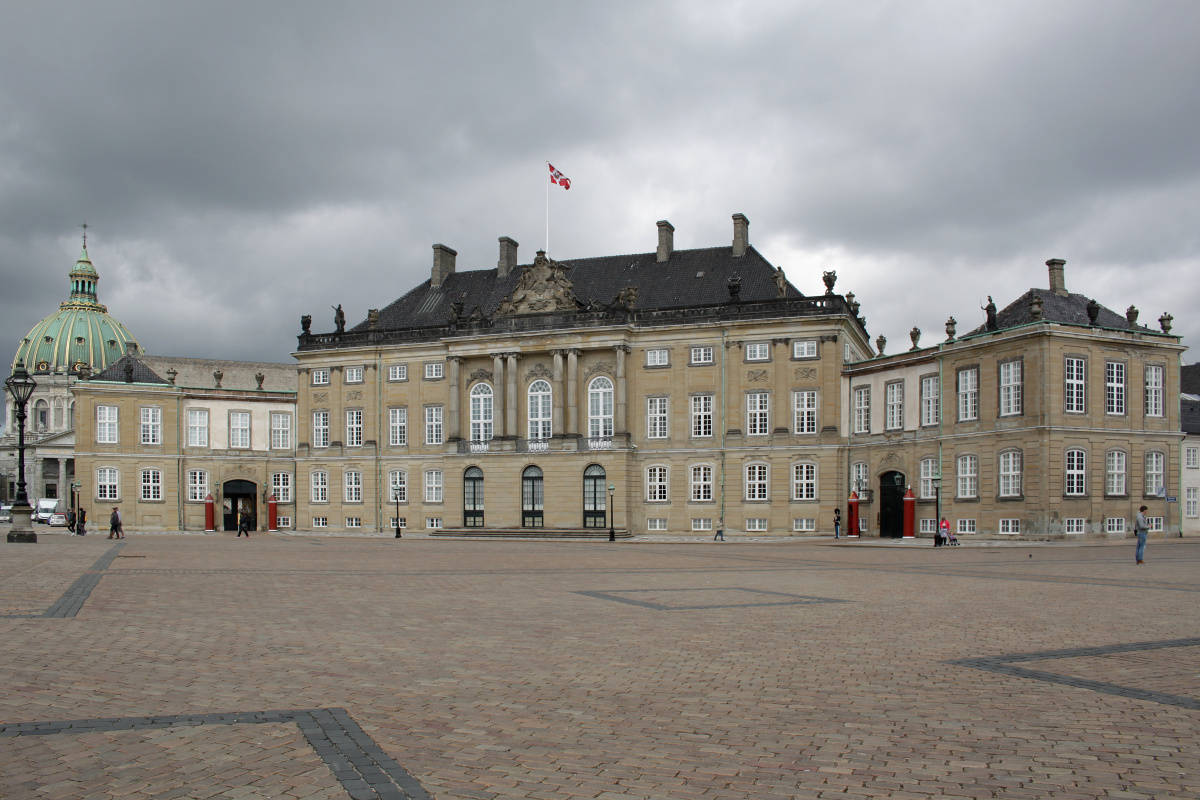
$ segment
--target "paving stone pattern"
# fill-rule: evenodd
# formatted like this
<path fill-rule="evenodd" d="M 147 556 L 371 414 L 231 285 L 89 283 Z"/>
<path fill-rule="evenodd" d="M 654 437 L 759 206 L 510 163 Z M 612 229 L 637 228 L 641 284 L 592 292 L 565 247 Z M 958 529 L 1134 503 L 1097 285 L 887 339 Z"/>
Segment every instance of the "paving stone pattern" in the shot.
<path fill-rule="evenodd" d="M 304 537 L 133 536 L 121 543 L 47 535 L 36 545 L 0 544 L 0 716 L 0 797 L 411 798 L 719 798 L 1200 798 L 1200 600 L 1196 592 L 1200 544 L 1152 542 L 1146 566 L 1133 566 L 1131 546 L 900 549 L 802 543 L 479 542 L 323 538 L 312 548 Z"/>

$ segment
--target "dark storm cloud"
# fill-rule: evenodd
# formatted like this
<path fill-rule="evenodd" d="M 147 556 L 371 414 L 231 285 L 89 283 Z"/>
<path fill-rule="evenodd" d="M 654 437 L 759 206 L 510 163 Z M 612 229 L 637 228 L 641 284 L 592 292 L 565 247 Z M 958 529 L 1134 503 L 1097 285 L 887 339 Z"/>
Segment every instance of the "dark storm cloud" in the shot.
<path fill-rule="evenodd" d="M 353 323 L 426 278 L 433 241 L 458 248 L 460 269 L 494 267 L 497 235 L 517 237 L 524 261 L 544 242 L 546 159 L 574 178 L 573 189 L 551 196 L 551 253 L 562 258 L 654 249 L 654 220 L 671 218 L 681 248 L 728 241 L 731 213 L 750 215 L 752 241 L 804 291 L 819 292 L 821 270 L 834 269 L 862 301 L 872 331 L 899 343 L 914 323 L 933 336 L 950 313 L 970 328 L 987 293 L 1002 304 L 1030 286 L 1046 284 L 1045 259 L 1066 257 L 1068 285 L 1120 310 L 1132 300 L 1152 319 L 1169 307 L 1188 336 L 1200 331 L 1186 311 L 1200 296 L 1194 273 L 1200 247 L 1200 111 L 1194 89 L 1200 9 L 1196 4 L 699 3 L 547 4 L 89 3 L 0 4 L 0 263 L 4 278 L 0 339 L 12 346 L 66 295 L 66 273 L 78 252 L 77 225 L 87 218 L 103 301 L 153 353 L 287 361 L 302 312 L 315 314 L 317 330 L 331 327 L 329 305 L 342 301 Z"/>

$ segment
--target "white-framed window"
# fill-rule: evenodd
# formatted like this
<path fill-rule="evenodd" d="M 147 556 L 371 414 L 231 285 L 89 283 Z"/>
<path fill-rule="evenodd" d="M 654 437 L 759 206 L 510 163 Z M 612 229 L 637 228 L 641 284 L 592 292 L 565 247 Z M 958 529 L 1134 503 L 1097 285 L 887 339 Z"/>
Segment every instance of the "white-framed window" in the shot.
<path fill-rule="evenodd" d="M 668 397 L 647 397 L 647 438 L 668 438 Z"/>
<path fill-rule="evenodd" d="M 712 364 L 714 360 L 713 357 L 713 348 L 709 346 L 707 347 L 694 347 L 690 348 L 690 364 Z"/>
<path fill-rule="evenodd" d="M 1113 450 L 1106 453 L 1106 495 L 1125 495 L 1127 491 L 1127 460 L 1125 451 Z"/>
<path fill-rule="evenodd" d="M 964 454 L 957 458 L 957 469 L 956 476 L 957 490 L 956 497 L 964 499 L 971 499 L 978 496 L 978 457 L 973 454 Z"/>
<path fill-rule="evenodd" d="M 278 503 L 288 503 L 292 502 L 292 475 L 287 472 L 277 472 L 272 474 L 272 491 Z"/>
<path fill-rule="evenodd" d="M 1020 519 L 1011 518 L 1004 518 L 999 520 L 999 534 L 1014 535 L 1021 534 Z"/>
<path fill-rule="evenodd" d="M 812 532 L 816 530 L 816 518 L 793 518 L 793 531 L 802 532 Z"/>
<path fill-rule="evenodd" d="M 346 517 L 346 528 L 361 528 L 362 526 L 361 517 Z"/>
<path fill-rule="evenodd" d="M 443 427 L 443 406 L 427 406 L 425 410 L 425 444 L 430 445 L 439 445 L 443 443 L 444 430 Z"/>
<path fill-rule="evenodd" d="M 812 359 L 817 357 L 818 353 L 816 340 L 798 340 L 793 343 L 793 358 L 798 359 Z"/>
<path fill-rule="evenodd" d="M 852 355 L 850 346 L 848 342 L 844 344 L 844 357 L 843 359 L 845 363 L 849 363 L 852 359 Z"/>
<path fill-rule="evenodd" d="M 1185 467 L 1193 469 L 1200 468 L 1200 447 L 1185 447 Z"/>
<path fill-rule="evenodd" d="M 141 407 L 140 412 L 140 444 L 145 445 L 162 445 L 162 412 L 160 407 Z"/>
<path fill-rule="evenodd" d="M 1065 361 L 1065 392 L 1064 409 L 1066 413 L 1084 413 L 1086 409 L 1086 359 L 1067 357 Z"/>
<path fill-rule="evenodd" d="M 1164 485 L 1165 467 L 1165 455 L 1160 452 L 1147 452 L 1145 456 L 1145 495 L 1157 495 Z"/>
<path fill-rule="evenodd" d="M 442 518 L 432 517 L 428 517 L 426 520 L 426 529 L 431 530 L 439 530 L 443 528 L 443 522 Z"/>
<path fill-rule="evenodd" d="M 667 518 L 647 518 L 646 523 L 646 527 L 648 531 L 663 531 L 667 530 Z"/>
<path fill-rule="evenodd" d="M 1066 518 L 1064 521 L 1064 532 L 1067 534 L 1082 534 L 1086 533 L 1086 518 Z"/>
<path fill-rule="evenodd" d="M 406 517 L 390 517 L 390 527 L 393 529 L 407 529 L 407 521 Z"/>
<path fill-rule="evenodd" d="M 546 440 L 552 437 L 552 428 L 553 404 L 551 384 L 547 381 L 539 379 L 530 384 L 528 391 L 528 438 L 532 440 Z"/>
<path fill-rule="evenodd" d="M 764 532 L 769 530 L 768 519 L 766 518 L 747 518 L 745 521 L 745 530 L 748 532 Z"/>
<path fill-rule="evenodd" d="M 766 435 L 770 433 L 769 407 L 769 393 L 763 392 L 755 392 L 746 394 L 747 422 L 747 435 Z"/>
<path fill-rule="evenodd" d="M 1164 413 L 1164 371 L 1162 366 L 1148 365 L 1145 368 L 1145 415 L 1149 417 L 1162 417 Z"/>
<path fill-rule="evenodd" d="M 476 383 L 470 392 L 470 440 L 475 442 L 488 441 L 493 438 L 494 408 L 494 397 L 492 387 L 486 383 Z"/>
<path fill-rule="evenodd" d="M 923 534 L 932 534 L 937 532 L 938 528 L 938 519 L 921 519 L 919 522 L 919 532 Z"/>
<path fill-rule="evenodd" d="M 668 488 L 668 471 L 666 466 L 652 466 L 646 468 L 646 502 L 664 502 L 669 499 Z"/>
<path fill-rule="evenodd" d="M 441 362 L 429 362 L 424 365 L 424 379 L 431 380 L 442 379 L 444 375 L 444 364 Z"/>
<path fill-rule="evenodd" d="M 792 500 L 808 501 L 817 499 L 817 466 L 813 463 L 802 462 L 793 464 L 792 469 Z"/>
<path fill-rule="evenodd" d="M 1066 451 L 1065 458 L 1065 470 L 1064 493 L 1068 496 L 1082 496 L 1087 494 L 1086 469 L 1086 452 L 1081 449 L 1071 449 Z"/>
<path fill-rule="evenodd" d="M 1154 517 L 1147 517 L 1148 531 L 1152 533 L 1155 532 L 1164 532 L 1164 517 L 1160 516 L 1156 516 Z"/>
<path fill-rule="evenodd" d="M 897 430 L 903 428 L 903 382 L 894 382 L 886 384 L 885 408 L 886 426 L 887 430 Z"/>
<path fill-rule="evenodd" d="M 852 491 L 859 492 L 869 489 L 868 466 L 867 462 L 855 462 L 851 467 L 851 487 Z"/>
<path fill-rule="evenodd" d="M 854 433 L 862 434 L 866 434 L 870 432 L 869 426 L 870 420 L 870 387 L 862 387 L 854 390 Z"/>
<path fill-rule="evenodd" d="M 1020 496 L 1022 492 L 1022 454 L 1018 451 L 1005 451 L 999 455 L 999 497 L 1013 497 Z"/>
<path fill-rule="evenodd" d="M 292 528 L 292 516 L 279 515 L 277 518 L 277 527 L 281 529 L 288 529 Z"/>
<path fill-rule="evenodd" d="M 407 446 L 407 408 L 389 408 L 389 444 L 392 446 Z"/>
<path fill-rule="evenodd" d="M 160 470 L 156 469 L 145 469 L 141 471 L 141 499 L 147 501 L 162 500 L 162 474 Z"/>
<path fill-rule="evenodd" d="M 690 470 L 691 501 L 706 502 L 713 500 L 713 467 L 709 465 L 693 465 Z"/>
<path fill-rule="evenodd" d="M 394 503 L 407 503 L 407 479 L 406 472 L 401 470 L 394 470 L 389 472 L 389 493 L 387 498 L 387 502 Z"/>
<path fill-rule="evenodd" d="M 1196 487 L 1187 487 L 1185 491 L 1185 515 L 1190 518 L 1195 518 L 1200 515 L 1200 490 Z"/>
<path fill-rule="evenodd" d="M 344 383 L 348 384 L 361 383 L 363 382 L 363 367 L 346 367 L 344 374 Z"/>
<path fill-rule="evenodd" d="M 1122 534 L 1126 532 L 1126 519 L 1118 517 L 1110 517 L 1105 519 L 1105 529 L 1107 533 L 1120 533 Z"/>
<path fill-rule="evenodd" d="M 928 376 L 921 379 L 921 426 L 930 426 L 938 424 L 940 417 L 940 382 L 938 376 Z"/>
<path fill-rule="evenodd" d="M 745 468 L 745 500 L 769 500 L 769 472 L 767 464 L 748 464 Z"/>
<path fill-rule="evenodd" d="M 119 487 L 119 474 L 117 469 L 113 468 L 99 468 L 97 471 L 97 499 L 104 500 L 114 500 L 119 499 L 118 491 Z"/>
<path fill-rule="evenodd" d="M 769 360 L 770 355 L 769 350 L 769 345 L 766 343 L 757 343 L 755 344 L 747 344 L 745 347 L 745 357 L 747 361 L 764 361 Z"/>
<path fill-rule="evenodd" d="M 405 381 L 408 379 L 407 374 L 407 364 L 396 364 L 394 365 L 389 365 L 388 372 L 388 380 L 392 382 Z"/>
<path fill-rule="evenodd" d="M 440 470 L 426 470 L 424 474 L 425 503 L 439 503 L 443 502 L 443 472 Z"/>
<path fill-rule="evenodd" d="M 691 436 L 696 437 L 713 437 L 713 395 L 693 395 L 691 399 Z"/>
<path fill-rule="evenodd" d="M 1002 362 L 999 366 L 1000 410 L 1000 416 L 1007 416 L 1020 415 L 1022 411 L 1022 362 L 1018 360 Z"/>
<path fill-rule="evenodd" d="M 976 531 L 976 519 L 959 519 L 957 522 L 957 534 L 974 534 Z"/>
<path fill-rule="evenodd" d="M 209 441 L 209 411 L 201 409 L 188 409 L 187 414 L 187 423 L 188 427 L 187 442 L 189 447 L 208 447 Z"/>
<path fill-rule="evenodd" d="M 794 430 L 796 434 L 815 434 L 817 430 L 817 392 L 813 390 L 806 390 L 793 392 Z"/>
<path fill-rule="evenodd" d="M 229 415 L 229 448 L 234 449 L 242 449 L 249 448 L 251 443 L 251 417 L 250 412 L 238 411 L 231 411 Z"/>
<path fill-rule="evenodd" d="M 207 497 L 209 493 L 209 482 L 208 473 L 203 470 L 189 470 L 187 474 L 188 486 L 188 500 L 192 502 L 203 502 Z"/>
<path fill-rule="evenodd" d="M 978 368 L 959 369 L 957 375 L 958 421 L 971 421 L 979 419 L 979 373 Z"/>
<path fill-rule="evenodd" d="M 613 382 L 608 378 L 600 375 L 590 383 L 588 391 L 589 431 L 589 438 L 611 438 L 613 434 Z"/>
<path fill-rule="evenodd" d="M 351 409 L 346 411 L 346 436 L 345 445 L 353 447 L 362 446 L 363 442 L 363 411 L 360 409 Z"/>
<path fill-rule="evenodd" d="M 713 526 L 713 520 L 710 518 L 693 518 L 691 521 L 691 530 L 696 531 L 711 531 Z"/>
<path fill-rule="evenodd" d="M 920 465 L 920 472 L 919 495 L 921 499 L 935 499 L 937 494 L 935 490 L 934 478 L 939 477 L 939 467 L 937 458 L 926 458 L 921 460 Z"/>
<path fill-rule="evenodd" d="M 860 533 L 867 532 L 868 530 L 868 526 L 866 518 L 864 516 L 860 516 L 859 521 L 859 529 Z"/>
<path fill-rule="evenodd" d="M 350 503 L 355 503 L 362 502 L 362 472 L 355 470 L 348 470 L 344 472 L 344 501 Z"/>
<path fill-rule="evenodd" d="M 291 445 L 292 415 L 287 413 L 272 412 L 270 416 L 271 434 L 271 449 L 290 449 Z"/>
<path fill-rule="evenodd" d="M 98 443 L 109 444 L 118 444 L 118 406 L 97 405 L 96 409 L 97 416 L 96 439 Z"/>
<path fill-rule="evenodd" d="M 1126 383 L 1125 364 L 1121 362 L 1111 362 L 1106 362 L 1105 372 L 1106 402 L 1106 413 L 1112 415 L 1124 415 L 1126 403 Z"/>
<path fill-rule="evenodd" d="M 311 479 L 310 483 L 311 489 L 311 502 L 318 503 L 324 503 L 328 502 L 328 473 L 324 471 L 314 471 L 311 475 Z"/>
<path fill-rule="evenodd" d="M 312 524 L 313 528 L 328 528 L 328 521 L 327 517 L 321 516 L 314 516 Z"/>
<path fill-rule="evenodd" d="M 328 385 L 330 382 L 330 371 L 326 368 L 321 368 L 319 369 L 313 369 L 311 373 L 312 379 L 312 385 Z"/>
<path fill-rule="evenodd" d="M 315 448 L 328 448 L 330 444 L 329 412 L 325 410 L 313 412 L 313 423 L 312 446 Z"/>
<path fill-rule="evenodd" d="M 669 349 L 648 349 L 646 352 L 646 366 L 667 366 L 669 363 Z"/>

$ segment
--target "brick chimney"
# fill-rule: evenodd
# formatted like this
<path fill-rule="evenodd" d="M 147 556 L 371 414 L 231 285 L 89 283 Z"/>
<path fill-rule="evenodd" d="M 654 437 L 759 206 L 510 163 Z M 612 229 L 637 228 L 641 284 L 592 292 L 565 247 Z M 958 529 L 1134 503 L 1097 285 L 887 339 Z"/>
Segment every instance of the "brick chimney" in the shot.
<path fill-rule="evenodd" d="M 745 254 L 749 245 L 748 231 L 749 221 L 744 214 L 738 213 L 733 215 L 734 229 L 734 236 L 732 246 L 732 253 L 733 257 L 740 257 Z"/>
<path fill-rule="evenodd" d="M 432 288 L 440 287 L 448 276 L 454 274 L 457 252 L 451 248 L 441 244 L 433 244 L 433 250 L 434 256 L 433 261 L 431 283 Z"/>
<path fill-rule="evenodd" d="M 1047 261 L 1046 264 L 1049 270 L 1049 287 L 1051 291 L 1057 295 L 1064 296 L 1070 295 L 1065 286 L 1064 266 L 1066 262 L 1062 259 L 1055 258 Z"/>
<path fill-rule="evenodd" d="M 498 275 L 499 278 L 505 278 L 516 268 L 518 261 L 518 242 L 506 236 L 499 237 L 499 259 L 497 263 Z"/>
<path fill-rule="evenodd" d="M 673 250 L 673 238 L 674 228 L 672 224 L 665 220 L 657 221 L 658 235 L 657 262 L 663 262 L 668 261 Z"/>

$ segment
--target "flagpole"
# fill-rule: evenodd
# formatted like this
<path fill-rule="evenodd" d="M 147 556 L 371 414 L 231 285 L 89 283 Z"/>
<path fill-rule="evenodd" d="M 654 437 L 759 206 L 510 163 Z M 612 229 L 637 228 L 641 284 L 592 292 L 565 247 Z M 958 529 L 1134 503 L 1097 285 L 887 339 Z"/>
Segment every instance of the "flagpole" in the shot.
<path fill-rule="evenodd" d="M 545 212 L 546 216 L 545 221 L 545 250 L 548 256 L 549 250 L 549 190 L 548 188 L 550 184 L 549 180 L 546 180 L 545 185 L 546 198 L 545 205 Z"/>

